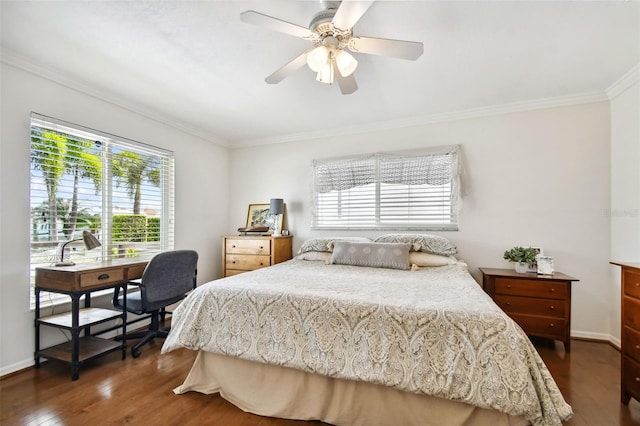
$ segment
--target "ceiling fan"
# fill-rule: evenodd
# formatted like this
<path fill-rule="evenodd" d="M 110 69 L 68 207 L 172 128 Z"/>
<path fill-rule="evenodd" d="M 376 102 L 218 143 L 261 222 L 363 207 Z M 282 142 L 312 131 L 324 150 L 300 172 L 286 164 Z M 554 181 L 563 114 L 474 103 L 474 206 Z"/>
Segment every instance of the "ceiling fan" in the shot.
<path fill-rule="evenodd" d="M 411 60 L 415 60 L 423 54 L 423 43 L 417 42 L 355 36 L 352 32 L 353 27 L 375 1 L 321 1 L 325 9 L 315 14 L 307 28 L 251 10 L 241 12 L 241 21 L 305 39 L 310 41 L 314 47 L 305 51 L 267 77 L 265 81 L 270 84 L 276 84 L 306 64 L 317 73 L 316 81 L 331 84 L 336 80 L 343 95 L 354 93 L 358 87 L 353 74 L 358 64 L 356 60 L 346 49 L 352 52 L 386 56 Z"/>

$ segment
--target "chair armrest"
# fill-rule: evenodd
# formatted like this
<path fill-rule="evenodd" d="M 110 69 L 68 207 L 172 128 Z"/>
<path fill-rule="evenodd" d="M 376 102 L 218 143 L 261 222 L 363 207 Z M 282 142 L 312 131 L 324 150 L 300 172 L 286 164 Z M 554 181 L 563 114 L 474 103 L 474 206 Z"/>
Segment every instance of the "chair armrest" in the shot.
<path fill-rule="evenodd" d="M 113 306 L 121 310 L 123 310 L 123 306 L 121 305 L 119 301 L 121 286 L 118 286 L 114 288 L 114 292 L 112 302 Z M 134 285 L 139 287 L 142 285 L 140 279 L 136 280 L 133 280 L 126 283 L 124 287 L 125 289 L 130 285 Z"/>

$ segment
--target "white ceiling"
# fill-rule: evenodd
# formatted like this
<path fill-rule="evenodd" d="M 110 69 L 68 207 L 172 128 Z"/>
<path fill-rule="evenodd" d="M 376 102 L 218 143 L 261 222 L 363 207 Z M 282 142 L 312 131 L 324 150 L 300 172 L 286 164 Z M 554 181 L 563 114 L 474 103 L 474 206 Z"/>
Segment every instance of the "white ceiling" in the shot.
<path fill-rule="evenodd" d="M 239 13 L 250 9 L 306 27 L 314 13 L 322 9 L 320 1 L 263 0 L 244 1 L 0 1 L 2 60 L 47 70 L 47 74 L 142 113 L 159 118 L 218 143 L 232 147 L 336 133 L 355 127 L 360 128 L 488 106 L 601 92 L 640 62 L 640 1 L 504 1 L 500 2 L 418 1 L 376 1 L 353 29 L 356 35 L 424 42 L 424 53 L 416 62 L 354 53 L 359 62 L 355 75 L 360 90 L 351 95 L 341 95 L 338 87 L 315 82 L 315 74 L 305 66 L 276 86 L 264 83 L 265 77 L 312 45 L 308 41 L 240 22 Z"/>

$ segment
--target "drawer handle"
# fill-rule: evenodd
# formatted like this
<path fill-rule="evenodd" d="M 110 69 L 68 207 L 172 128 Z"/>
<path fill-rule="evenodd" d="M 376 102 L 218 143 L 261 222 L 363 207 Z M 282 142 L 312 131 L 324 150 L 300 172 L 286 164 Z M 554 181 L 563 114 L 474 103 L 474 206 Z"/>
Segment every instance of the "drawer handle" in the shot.
<path fill-rule="evenodd" d="M 551 293 L 555 292 L 555 288 L 553 288 L 549 290 L 551 291 L 549 292 L 553 292 Z"/>
<path fill-rule="evenodd" d="M 551 328 L 555 327 L 556 326 L 552 323 L 550 323 L 549 326 Z"/>
<path fill-rule="evenodd" d="M 506 287 L 508 288 L 511 288 L 511 285 L 509 284 L 508 283 Z"/>
<path fill-rule="evenodd" d="M 640 345 L 635 345 L 635 349 L 638 350 L 640 350 Z"/>
<path fill-rule="evenodd" d="M 640 282 L 636 282 L 635 285 L 636 287 L 640 287 Z"/>
<path fill-rule="evenodd" d="M 264 263 L 262 262 L 261 261 L 260 266 L 264 266 Z"/>
<path fill-rule="evenodd" d="M 232 245 L 232 248 L 236 248 L 236 245 Z"/>
<path fill-rule="evenodd" d="M 555 310 L 555 306 L 552 305 L 548 308 L 551 310 Z"/>
<path fill-rule="evenodd" d="M 98 280 L 104 280 L 109 278 L 110 277 L 109 274 L 105 273 L 103 274 L 102 274 L 98 276 Z"/>
<path fill-rule="evenodd" d="M 511 303 L 510 302 L 506 302 L 506 306 L 511 306 Z"/>
<path fill-rule="evenodd" d="M 263 249 L 265 248 L 262 246 L 260 246 L 261 251 Z"/>
<path fill-rule="evenodd" d="M 233 262 L 232 260 L 232 264 L 235 264 L 236 263 L 235 259 Z"/>
<path fill-rule="evenodd" d="M 635 377 L 635 381 L 638 382 L 640 382 L 640 377 Z"/>

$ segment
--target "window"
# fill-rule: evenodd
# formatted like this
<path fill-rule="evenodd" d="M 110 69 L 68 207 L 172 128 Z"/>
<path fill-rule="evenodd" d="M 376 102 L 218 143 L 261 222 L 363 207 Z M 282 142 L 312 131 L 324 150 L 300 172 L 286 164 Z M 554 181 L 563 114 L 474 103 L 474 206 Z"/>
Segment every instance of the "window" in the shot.
<path fill-rule="evenodd" d="M 334 229 L 378 229 L 457 230 L 457 214 L 459 190 L 459 176 L 458 145 L 428 152 L 395 154 L 387 153 L 374 154 L 358 157 L 314 161 L 314 210 L 312 224 L 313 228 Z"/>
<path fill-rule="evenodd" d="M 174 207 L 174 160 L 171 152 L 52 118 L 32 113 L 31 120 L 31 181 L 30 196 L 31 218 L 31 304 L 35 304 L 33 288 L 36 267 L 50 265 L 59 259 L 61 243 L 79 238 L 85 229 L 98 237 L 103 246 L 87 252 L 82 241 L 67 244 L 64 259 L 78 263 L 121 258 L 148 258 L 161 251 L 172 249 L 174 245 L 173 229 Z M 49 294 L 49 299 L 53 304 L 57 299 L 68 300 L 65 295 Z M 43 292 L 42 302 L 45 307 L 48 299 Z"/>

